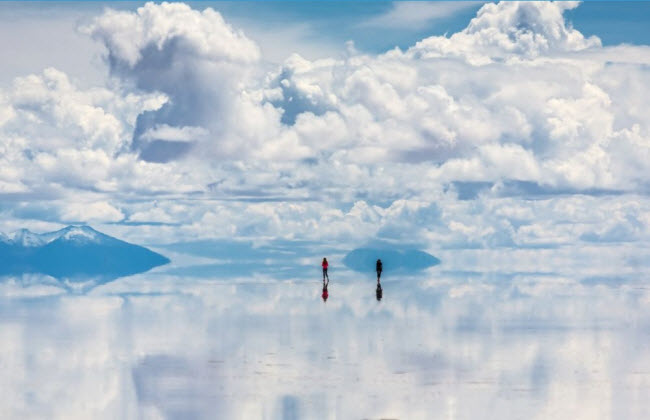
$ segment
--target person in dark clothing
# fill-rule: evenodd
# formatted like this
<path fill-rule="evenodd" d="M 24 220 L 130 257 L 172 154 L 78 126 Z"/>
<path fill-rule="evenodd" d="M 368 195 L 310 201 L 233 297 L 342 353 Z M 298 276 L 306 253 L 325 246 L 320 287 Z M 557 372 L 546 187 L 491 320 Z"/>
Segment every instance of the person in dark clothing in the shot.
<path fill-rule="evenodd" d="M 381 301 L 381 300 L 383 296 L 383 291 L 380 283 L 378 280 L 376 291 L 376 297 L 377 301 Z"/>
<path fill-rule="evenodd" d="M 328 272 L 328 262 L 326 258 L 323 258 L 322 264 L 323 274 L 323 281 L 325 281 L 326 277 L 328 282 L 329 282 Z"/>
<path fill-rule="evenodd" d="M 379 282 L 383 268 L 382 262 L 379 258 L 376 263 L 376 267 L 377 277 L 378 282 Z"/>

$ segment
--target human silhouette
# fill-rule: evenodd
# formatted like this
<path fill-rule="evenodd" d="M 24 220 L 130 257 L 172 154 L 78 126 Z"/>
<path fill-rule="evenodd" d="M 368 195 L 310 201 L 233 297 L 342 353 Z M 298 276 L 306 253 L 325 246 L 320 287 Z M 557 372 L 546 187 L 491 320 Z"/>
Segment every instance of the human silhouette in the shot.
<path fill-rule="evenodd" d="M 377 282 L 376 293 L 376 297 L 377 301 L 381 301 L 381 300 L 383 296 L 383 290 L 379 281 Z"/>
<path fill-rule="evenodd" d="M 329 296 L 328 292 L 328 288 L 329 280 L 325 281 L 324 279 L 323 283 L 322 296 L 323 301 L 326 302 Z"/>
<path fill-rule="evenodd" d="M 383 268 L 382 262 L 379 258 L 376 263 L 376 267 L 377 277 L 378 282 L 379 282 Z"/>
<path fill-rule="evenodd" d="M 329 283 L 328 270 L 328 262 L 326 258 L 323 258 L 322 264 L 323 274 L 323 280 L 324 282 L 326 278 Z"/>

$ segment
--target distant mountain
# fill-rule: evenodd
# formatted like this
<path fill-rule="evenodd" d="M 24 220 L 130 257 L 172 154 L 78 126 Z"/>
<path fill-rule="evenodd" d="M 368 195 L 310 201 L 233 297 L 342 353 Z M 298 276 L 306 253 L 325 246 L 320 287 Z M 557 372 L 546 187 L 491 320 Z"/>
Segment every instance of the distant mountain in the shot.
<path fill-rule="evenodd" d="M 38 234 L 22 229 L 10 235 L 0 235 L 0 274 L 42 273 L 59 278 L 80 279 L 91 277 L 115 278 L 143 272 L 160 265 L 168 263 L 169 259 L 143 247 L 125 242 L 97 231 L 88 226 L 69 226 L 58 231 L 42 234 Z"/>
<path fill-rule="evenodd" d="M 377 259 L 381 259 L 384 273 L 393 271 L 402 272 L 415 272 L 439 264 L 440 260 L 432 255 L 420 250 L 412 249 L 403 249 L 403 250 L 387 248 L 360 248 L 352 251 L 344 257 L 343 262 L 346 266 L 356 271 L 374 273 Z"/>

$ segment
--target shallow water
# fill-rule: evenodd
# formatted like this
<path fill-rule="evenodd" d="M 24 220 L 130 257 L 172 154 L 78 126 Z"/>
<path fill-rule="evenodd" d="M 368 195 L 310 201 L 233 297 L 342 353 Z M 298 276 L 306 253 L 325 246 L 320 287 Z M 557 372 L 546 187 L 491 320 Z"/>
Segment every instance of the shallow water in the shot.
<path fill-rule="evenodd" d="M 385 275 L 382 301 L 377 302 L 373 276 L 333 269 L 327 303 L 321 299 L 321 284 L 317 269 L 303 278 L 200 276 L 170 275 L 163 270 L 121 279 L 80 292 L 57 286 L 55 281 L 31 277 L 2 279 L 0 291 L 0 391 L 0 418 L 125 418 L 205 419 L 222 418 L 318 419 L 389 418 L 414 419 L 534 418 L 635 419 L 650 418 L 650 287 L 644 267 L 629 270 L 601 269 L 598 277 L 586 263 L 552 272 L 459 271 L 462 259 L 413 276 Z"/>

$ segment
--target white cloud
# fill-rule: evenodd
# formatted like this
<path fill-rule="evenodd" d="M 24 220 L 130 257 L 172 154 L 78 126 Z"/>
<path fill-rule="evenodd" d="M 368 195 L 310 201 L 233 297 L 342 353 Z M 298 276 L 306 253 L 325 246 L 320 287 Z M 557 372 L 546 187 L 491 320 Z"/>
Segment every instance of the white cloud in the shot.
<path fill-rule="evenodd" d="M 412 55 L 425 58 L 438 57 L 461 57 L 473 64 L 486 64 L 498 59 L 505 59 L 519 56 L 527 58 L 533 58 L 541 55 L 566 51 L 576 51 L 600 46 L 600 40 L 596 37 L 585 38 L 580 32 L 567 25 L 562 15 L 565 10 L 577 7 L 579 2 L 501 2 L 497 4 L 487 3 L 478 12 L 476 18 L 472 19 L 467 28 L 449 37 L 430 37 L 419 42 L 408 51 Z"/>
<path fill-rule="evenodd" d="M 238 157 L 262 142 L 261 133 L 268 136 L 279 132 L 278 112 L 271 107 L 262 106 L 256 96 L 248 91 L 254 82 L 253 76 L 259 72 L 260 51 L 258 46 L 240 31 L 227 24 L 219 13 L 208 7 L 201 12 L 179 3 L 147 3 L 135 12 L 109 10 L 81 29 L 103 43 L 108 51 L 107 61 L 113 74 L 145 92 L 162 92 L 171 100 L 158 111 L 148 113 L 138 120 L 133 137 L 133 146 L 144 160 L 163 162 L 176 160 L 195 148 L 198 155 L 217 157 Z M 160 138 L 150 143 L 142 136 L 159 126 L 188 127 L 209 131 L 210 135 L 193 141 Z"/>
<path fill-rule="evenodd" d="M 376 56 L 349 51 L 341 57 L 311 61 L 293 54 L 279 67 L 269 72 L 254 43 L 208 8 L 201 12 L 180 4 L 148 4 L 134 12 L 107 11 L 84 29 L 105 44 L 113 77 L 106 87 L 80 88 L 62 72 L 53 69 L 17 79 L 12 87 L 0 92 L 0 168 L 0 190 L 20 203 L 32 196 L 70 200 L 76 207 L 91 202 L 110 203 L 118 212 L 108 211 L 94 220 L 161 223 L 165 226 L 133 226 L 133 237 L 170 239 L 230 235 L 363 241 L 374 236 L 450 246 L 535 246 L 585 240 L 646 240 L 647 220 L 637 216 L 608 223 L 604 215 L 598 216 L 599 229 L 582 215 L 610 205 L 608 196 L 593 197 L 594 202 L 577 204 L 571 228 L 555 227 L 562 219 L 551 206 L 531 207 L 529 202 L 503 198 L 542 194 L 553 203 L 571 203 L 575 192 L 621 191 L 623 203 L 633 199 L 645 206 L 650 157 L 650 103 L 643 87 L 650 82 L 648 47 L 623 46 L 603 49 L 595 38 L 586 39 L 564 21 L 562 12 L 574 4 L 524 2 L 485 5 L 465 30 L 447 37 L 430 37 L 406 51 L 396 49 Z M 15 204 L 5 210 L 35 224 L 39 217 Z M 465 189 L 477 188 L 465 202 Z M 57 205 L 53 215 L 69 214 Z"/>
<path fill-rule="evenodd" d="M 305 121 L 310 121 L 309 137 L 301 136 L 314 150 L 351 163 L 370 164 L 384 162 L 431 161 L 440 180 L 497 181 L 501 179 L 517 179 L 560 188 L 608 188 L 629 190 L 631 179 L 620 170 L 619 163 L 611 156 L 623 157 L 614 150 L 622 145 L 610 140 L 630 131 L 628 103 L 611 83 L 611 72 L 618 55 L 613 51 L 594 60 L 594 49 L 602 50 L 596 38 L 586 39 L 563 20 L 562 11 L 577 4 L 525 3 L 486 4 L 466 29 L 449 37 L 430 37 L 405 52 L 395 50 L 379 56 L 353 56 L 343 60 L 310 62 L 295 57 L 288 60 L 271 83 L 269 100 L 291 112 L 295 121 L 292 129 L 298 133 Z M 639 48 L 637 64 L 627 68 L 634 73 L 645 74 L 646 48 Z M 446 43 L 463 46 L 459 51 L 435 47 Z M 315 122 L 325 119 L 330 123 L 320 125 Z M 640 147 L 638 152 L 643 156 L 647 148 Z M 641 98 L 630 92 L 635 103 Z M 643 123 L 635 119 L 639 129 Z"/>
<path fill-rule="evenodd" d="M 157 125 L 149 129 L 142 134 L 140 138 L 144 140 L 153 140 L 184 141 L 189 142 L 198 139 L 207 135 L 208 131 L 203 128 L 190 126 L 174 127 L 164 124 L 160 125 Z"/>
<path fill-rule="evenodd" d="M 219 13 L 208 7 L 202 12 L 195 11 L 185 4 L 164 2 L 158 5 L 150 2 L 137 9 L 136 13 L 119 11 L 109 9 L 92 23 L 81 28 L 82 31 L 102 40 L 106 45 L 112 58 L 133 67 L 144 61 L 143 51 L 152 48 L 162 51 L 168 48 L 178 48 L 178 52 L 191 52 L 200 58 L 218 62 L 223 61 L 249 63 L 259 60 L 259 48 L 240 31 L 233 28 L 225 22 Z"/>
<path fill-rule="evenodd" d="M 80 221 L 97 222 L 117 222 L 124 219 L 124 215 L 120 210 L 109 203 L 105 202 L 94 202 L 90 203 L 67 203 L 60 209 L 60 219 L 65 222 L 75 223 Z"/>
<path fill-rule="evenodd" d="M 37 145 L 45 149 L 54 149 L 70 142 L 67 138 L 62 138 L 62 134 L 71 135 L 77 140 L 76 146 L 82 147 L 100 148 L 110 153 L 119 150 L 125 139 L 122 125 L 114 115 L 104 112 L 103 102 L 118 99 L 113 93 L 103 90 L 90 90 L 82 93 L 75 88 L 65 74 L 55 69 L 49 68 L 40 75 L 32 75 L 15 79 L 12 93 L 13 108 L 27 121 L 14 121 L 15 125 L 21 124 L 22 134 L 29 137 L 32 144 L 36 143 L 38 137 L 42 137 Z M 45 130 L 51 127 L 51 133 Z"/>

